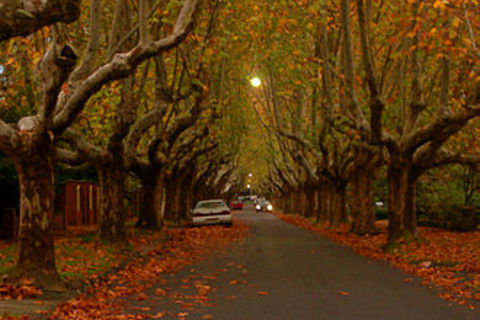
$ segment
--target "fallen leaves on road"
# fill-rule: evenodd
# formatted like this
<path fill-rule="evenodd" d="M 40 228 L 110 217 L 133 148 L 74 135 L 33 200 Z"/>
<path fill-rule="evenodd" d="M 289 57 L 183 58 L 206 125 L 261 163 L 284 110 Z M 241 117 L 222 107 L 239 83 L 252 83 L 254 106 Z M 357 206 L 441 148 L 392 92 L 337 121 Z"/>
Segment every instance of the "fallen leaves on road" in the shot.
<path fill-rule="evenodd" d="M 402 244 L 391 252 L 386 252 L 381 248 L 387 241 L 387 224 L 383 221 L 378 221 L 376 226 L 381 232 L 377 235 L 359 236 L 350 232 L 350 225 L 344 224 L 332 229 L 326 224 L 318 223 L 298 215 L 291 215 L 276 213 L 279 218 L 290 223 L 316 232 L 343 245 L 350 246 L 355 253 L 379 260 L 387 260 L 394 266 L 422 278 L 422 284 L 435 286 L 445 290 L 449 293 L 440 294 L 440 298 L 473 308 L 476 306 L 469 305 L 466 299 L 480 300 L 480 232 L 456 232 L 435 228 L 419 227 L 419 233 L 421 240 Z M 407 283 L 412 280 L 403 280 Z"/>
<path fill-rule="evenodd" d="M 344 291 L 340 290 L 339 293 L 340 295 L 344 296 L 348 296 L 349 294 L 349 292 Z"/>
<path fill-rule="evenodd" d="M 267 296 L 269 293 L 265 291 L 258 291 L 257 294 L 261 296 Z"/>
<path fill-rule="evenodd" d="M 216 289 L 205 282 L 217 278 L 216 274 L 207 275 L 204 280 L 195 280 L 190 287 L 196 289 L 196 295 L 188 296 L 163 287 L 166 283 L 163 278 L 165 274 L 179 271 L 190 265 L 197 263 L 214 253 L 225 250 L 233 242 L 242 239 L 245 234 L 246 227 L 237 224 L 230 228 L 226 228 L 219 226 L 183 229 L 167 230 L 169 240 L 151 251 L 147 258 L 134 260 L 122 270 L 103 279 L 97 280 L 89 292 L 58 307 L 49 319 L 90 319 L 107 318 L 111 320 L 152 318 L 152 315 L 142 314 L 129 315 L 126 304 L 127 300 L 138 301 L 139 305 L 152 299 L 164 299 L 167 294 L 172 301 L 177 303 L 185 309 L 190 310 L 196 304 L 208 304 L 208 294 Z M 189 313 L 185 311 L 173 315 L 181 319 L 186 319 Z M 162 317 L 168 313 L 159 313 L 157 318 Z M 190 286 L 187 280 L 184 286 Z"/>

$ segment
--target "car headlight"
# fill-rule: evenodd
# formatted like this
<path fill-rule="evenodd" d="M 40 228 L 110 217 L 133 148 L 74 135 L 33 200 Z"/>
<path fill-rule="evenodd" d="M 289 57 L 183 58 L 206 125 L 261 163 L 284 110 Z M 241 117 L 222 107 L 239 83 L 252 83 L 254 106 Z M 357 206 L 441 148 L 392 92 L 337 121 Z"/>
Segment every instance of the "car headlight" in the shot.
<path fill-rule="evenodd" d="M 261 206 L 260 205 L 256 205 L 256 209 L 259 210 L 261 210 Z"/>
<path fill-rule="evenodd" d="M 270 203 L 268 206 L 267 204 L 267 209 L 268 211 L 272 211 L 273 209 L 273 207 Z"/>

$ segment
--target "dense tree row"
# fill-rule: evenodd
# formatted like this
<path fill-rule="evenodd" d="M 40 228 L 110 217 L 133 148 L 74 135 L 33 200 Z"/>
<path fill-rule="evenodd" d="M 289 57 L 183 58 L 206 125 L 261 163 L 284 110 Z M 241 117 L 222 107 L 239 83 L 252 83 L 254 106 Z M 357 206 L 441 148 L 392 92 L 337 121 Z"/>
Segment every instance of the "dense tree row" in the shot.
<path fill-rule="evenodd" d="M 225 143 L 233 142 L 232 133 L 219 132 L 225 121 L 237 122 L 224 113 L 225 100 L 235 94 L 224 84 L 232 70 L 226 64 L 227 55 L 214 54 L 228 49 L 219 28 L 226 21 L 221 12 L 228 9 L 219 1 L 188 0 L 183 2 L 142 0 L 137 2 L 96 0 L 80 1 L 63 1 L 31 2 L 32 8 L 1 5 L 2 22 L 16 33 L 2 27 L 2 39 L 30 33 L 37 29 L 42 29 L 26 38 L 19 38 L 1 43 L 5 62 L 2 68 L 2 81 L 5 85 L 1 100 L 4 119 L 0 121 L 0 151 L 14 161 L 20 184 L 20 250 L 13 278 L 29 277 L 38 285 L 56 290 L 65 286 L 56 272 L 51 221 L 54 208 L 54 168 L 61 162 L 74 166 L 87 163 L 96 169 L 100 189 L 100 214 L 99 233 L 102 238 L 117 241 L 125 240 L 125 183 L 130 172 L 137 176 L 145 191 L 138 227 L 161 227 L 165 218 L 177 221 L 188 219 L 189 209 L 207 190 L 216 197 L 232 189 L 235 169 L 228 164 L 234 157 L 235 143 L 225 147 Z M 23 13 L 31 24 L 16 28 Z M 79 19 L 71 25 L 53 24 L 58 21 L 72 22 Z"/>
<path fill-rule="evenodd" d="M 346 186 L 351 188 L 351 206 L 354 233 L 362 234 L 375 232 L 373 208 L 372 185 L 377 169 L 386 165 L 388 180 L 389 243 L 394 243 L 405 237 L 417 236 L 415 189 L 419 178 L 430 169 L 453 163 L 471 164 L 479 161 L 478 144 L 470 148 L 455 142 L 472 134 L 478 138 L 478 123 L 472 120 L 480 115 L 479 51 L 476 45 L 476 28 L 478 21 L 474 2 L 465 1 L 433 2 L 413 1 L 395 4 L 365 0 L 339 2 L 288 1 L 264 5 L 258 9 L 270 18 L 265 19 L 265 31 L 257 44 L 264 42 L 267 54 L 262 61 L 263 87 L 254 97 L 259 118 L 273 142 L 272 152 L 277 155 L 270 170 L 269 180 L 272 194 L 281 194 L 281 206 L 287 211 L 298 210 L 308 216 L 312 215 L 335 224 L 346 220 Z M 287 59 L 275 55 L 278 51 L 290 53 Z M 290 37 L 279 37 L 280 32 L 289 32 Z"/>
<path fill-rule="evenodd" d="M 137 227 L 158 228 L 167 220 L 186 221 L 192 204 L 201 197 L 232 197 L 248 183 L 275 196 L 284 211 L 297 211 L 335 225 L 347 219 L 347 190 L 351 190 L 352 230 L 359 234 L 375 233 L 372 189 L 377 170 L 386 168 L 388 178 L 389 244 L 417 234 L 415 191 L 419 178 L 431 169 L 453 163 L 470 164 L 478 162 L 478 117 L 480 113 L 480 90 L 478 36 L 479 16 L 474 14 L 476 1 L 403 1 L 341 0 L 224 1 L 216 0 L 155 1 L 95 0 L 40 1 L 0 1 L 2 63 L 0 73 L 0 151 L 14 161 L 20 184 L 20 249 L 15 276 L 33 278 L 37 284 L 50 288 L 64 287 L 55 267 L 51 226 L 54 198 L 54 168 L 61 162 L 75 167 L 86 163 L 97 171 L 101 197 L 99 234 L 102 238 L 117 241 L 125 239 L 125 181 L 133 174 L 145 190 Z M 263 81 L 259 88 L 250 88 L 247 79 L 257 74 Z"/>

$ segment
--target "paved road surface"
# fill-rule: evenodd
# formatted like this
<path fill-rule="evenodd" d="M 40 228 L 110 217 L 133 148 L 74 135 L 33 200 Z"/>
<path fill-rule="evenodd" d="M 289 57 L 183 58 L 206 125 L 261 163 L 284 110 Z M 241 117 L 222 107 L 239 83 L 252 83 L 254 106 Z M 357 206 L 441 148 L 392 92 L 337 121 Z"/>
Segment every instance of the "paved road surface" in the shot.
<path fill-rule="evenodd" d="M 407 284 L 402 280 L 411 277 L 383 262 L 376 261 L 353 254 L 349 249 L 322 238 L 314 233 L 285 223 L 270 214 L 257 213 L 250 208 L 236 214 L 237 219 L 249 225 L 251 236 L 242 244 L 236 246 L 228 253 L 207 259 L 205 262 L 174 275 L 169 281 L 168 286 L 178 288 L 179 296 L 191 294 L 190 284 L 199 279 L 216 289 L 208 295 L 213 305 L 193 310 L 181 310 L 179 302 L 159 301 L 153 307 L 152 313 L 168 309 L 174 312 L 188 312 L 187 319 L 257 320 L 330 319 L 426 319 L 431 320 L 480 319 L 480 310 L 471 311 L 463 307 L 452 305 L 437 296 L 439 292 L 420 285 L 418 279 Z"/>

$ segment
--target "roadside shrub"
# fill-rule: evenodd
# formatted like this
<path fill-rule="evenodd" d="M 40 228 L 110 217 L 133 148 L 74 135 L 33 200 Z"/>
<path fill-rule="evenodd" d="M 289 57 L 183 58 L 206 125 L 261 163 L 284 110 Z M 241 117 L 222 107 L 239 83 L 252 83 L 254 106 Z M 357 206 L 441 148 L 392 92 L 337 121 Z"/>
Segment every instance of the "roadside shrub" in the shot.
<path fill-rule="evenodd" d="M 465 232 L 475 231 L 480 224 L 480 208 L 471 206 L 452 206 L 444 209 L 440 212 L 425 219 L 419 220 L 419 225 L 426 226 L 436 227 L 445 229 L 458 231 Z"/>

